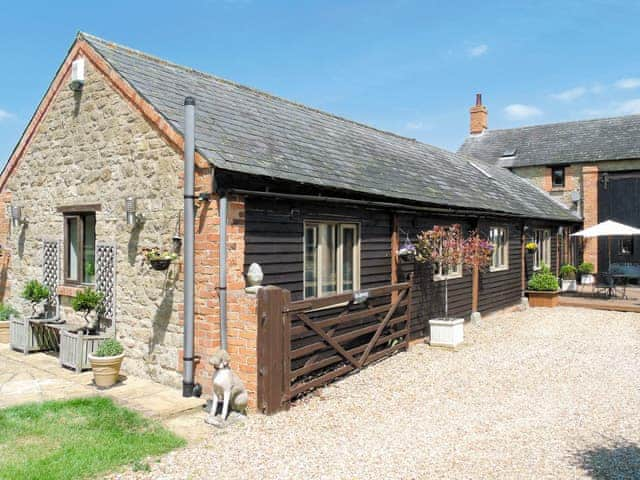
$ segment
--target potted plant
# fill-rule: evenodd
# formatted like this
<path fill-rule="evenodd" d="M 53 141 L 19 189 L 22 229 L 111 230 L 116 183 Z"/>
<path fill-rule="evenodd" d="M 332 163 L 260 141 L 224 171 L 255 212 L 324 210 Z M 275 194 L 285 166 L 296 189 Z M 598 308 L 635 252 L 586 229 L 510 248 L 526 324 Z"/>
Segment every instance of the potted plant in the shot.
<path fill-rule="evenodd" d="M 525 244 L 525 248 L 528 253 L 534 253 L 537 249 L 538 248 L 536 243 L 534 242 L 529 242 Z"/>
<path fill-rule="evenodd" d="M 587 262 L 583 262 L 578 266 L 578 271 L 580 274 L 580 283 L 584 285 L 589 285 L 594 283 L 594 278 L 593 273 L 595 269 L 593 263 Z"/>
<path fill-rule="evenodd" d="M 0 303 L 0 343 L 9 343 L 9 327 L 10 323 L 9 321 L 11 316 L 17 316 L 18 312 L 10 306 Z"/>
<path fill-rule="evenodd" d="M 85 333 L 94 334 L 97 330 L 99 325 L 98 310 L 100 307 L 104 298 L 103 294 L 89 287 L 81 291 L 79 291 L 71 301 L 71 305 L 74 311 L 84 313 L 84 319 L 86 323 Z"/>
<path fill-rule="evenodd" d="M 462 236 L 460 225 L 455 224 L 450 226 L 436 226 L 431 230 L 425 231 L 418 235 L 415 259 L 419 262 L 441 265 L 443 272 L 451 271 L 463 262 Z M 464 337 L 463 324 L 464 318 L 450 318 L 448 314 L 448 280 L 445 274 L 444 279 L 444 317 L 429 319 L 430 331 L 430 345 L 454 348 L 463 342 Z"/>
<path fill-rule="evenodd" d="M 143 253 L 146 259 L 154 270 L 160 270 L 158 271 L 166 270 L 174 260 L 178 257 L 176 253 L 168 251 L 162 251 L 156 247 L 152 247 L 154 248 L 144 250 Z"/>
<path fill-rule="evenodd" d="M 91 364 L 92 369 L 96 386 L 103 388 L 109 387 L 115 384 L 118 380 L 121 366 L 124 356 L 124 349 L 122 345 L 118 340 L 112 338 L 104 341 L 94 353 L 89 355 L 89 359 Z"/>
<path fill-rule="evenodd" d="M 31 318 L 42 318 L 46 315 L 44 307 L 41 312 L 37 311 L 39 305 L 48 300 L 51 293 L 48 287 L 42 284 L 37 280 L 34 279 L 27 282 L 20 296 L 31 303 L 32 311 Z"/>
<path fill-rule="evenodd" d="M 560 289 L 564 292 L 568 291 L 573 292 L 577 291 L 576 280 L 576 274 L 577 270 L 576 267 L 570 264 L 565 264 L 560 267 L 559 275 L 562 280 L 561 284 L 562 288 Z"/>
<path fill-rule="evenodd" d="M 558 303 L 559 287 L 557 278 L 546 264 L 542 264 L 541 269 L 532 276 L 528 283 L 528 287 L 527 294 L 529 298 L 529 305 L 532 307 L 555 307 Z"/>

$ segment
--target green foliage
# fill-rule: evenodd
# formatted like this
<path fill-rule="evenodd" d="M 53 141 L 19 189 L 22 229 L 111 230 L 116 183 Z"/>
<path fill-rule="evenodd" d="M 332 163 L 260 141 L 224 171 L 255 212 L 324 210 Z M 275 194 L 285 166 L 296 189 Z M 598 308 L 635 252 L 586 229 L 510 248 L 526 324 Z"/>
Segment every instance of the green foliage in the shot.
<path fill-rule="evenodd" d="M 97 357 L 110 357 L 119 355 L 123 353 L 124 349 L 122 345 L 118 340 L 114 339 L 108 339 L 101 344 L 97 350 L 93 355 Z"/>
<path fill-rule="evenodd" d="M 593 273 L 595 269 L 593 263 L 588 262 L 584 262 L 579 265 L 578 270 L 581 274 L 591 274 Z"/>
<path fill-rule="evenodd" d="M 50 294 L 50 291 L 48 287 L 42 284 L 37 280 L 34 279 L 29 281 L 25 286 L 22 292 L 22 298 L 27 300 L 34 304 L 37 304 L 49 298 Z"/>
<path fill-rule="evenodd" d="M 127 465 L 138 464 L 143 467 L 149 456 L 160 456 L 176 448 L 184 446 L 185 442 L 156 422 L 124 408 L 116 406 L 109 398 L 94 397 L 64 401 L 53 401 L 27 404 L 0 410 L 0 479 L 30 479 L 67 480 L 83 478 L 102 478 L 109 472 Z"/>
<path fill-rule="evenodd" d="M 543 274 L 552 274 L 550 266 L 549 267 L 546 263 L 542 262 L 540 265 L 538 272 L 538 273 Z"/>
<path fill-rule="evenodd" d="M 556 291 L 559 289 L 558 278 L 550 272 L 547 266 L 547 271 L 542 270 L 534 274 L 533 277 L 529 280 L 528 285 L 529 290 L 538 291 Z"/>
<path fill-rule="evenodd" d="M 559 273 L 561 278 L 565 280 L 575 280 L 577 270 L 575 266 L 569 264 L 565 264 L 560 267 L 560 269 Z"/>
<path fill-rule="evenodd" d="M 87 313 L 87 314 L 96 309 L 100 306 L 104 296 L 101 292 L 98 292 L 89 287 L 84 290 L 77 293 L 71 301 L 71 305 L 74 311 L 81 311 Z"/>
<path fill-rule="evenodd" d="M 0 322 L 3 321 L 8 321 L 12 315 L 13 316 L 17 317 L 19 316 L 19 312 L 18 312 L 12 307 L 8 305 L 0 303 Z"/>

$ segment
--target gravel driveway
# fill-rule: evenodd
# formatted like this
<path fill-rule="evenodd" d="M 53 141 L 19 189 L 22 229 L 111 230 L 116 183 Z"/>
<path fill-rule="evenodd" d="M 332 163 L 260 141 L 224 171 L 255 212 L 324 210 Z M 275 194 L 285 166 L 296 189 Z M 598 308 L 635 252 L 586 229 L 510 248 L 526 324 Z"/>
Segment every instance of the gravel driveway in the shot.
<path fill-rule="evenodd" d="M 268 417 L 253 414 L 245 425 L 221 431 L 212 430 L 210 439 L 201 445 L 173 452 L 157 463 L 151 462 L 151 472 L 126 472 L 121 478 L 186 479 L 395 479 L 450 478 L 640 478 L 640 314 L 609 312 L 568 308 L 534 309 L 485 320 L 481 327 L 465 326 L 467 345 L 456 353 L 418 345 L 327 388 L 314 397 L 287 412 Z"/>

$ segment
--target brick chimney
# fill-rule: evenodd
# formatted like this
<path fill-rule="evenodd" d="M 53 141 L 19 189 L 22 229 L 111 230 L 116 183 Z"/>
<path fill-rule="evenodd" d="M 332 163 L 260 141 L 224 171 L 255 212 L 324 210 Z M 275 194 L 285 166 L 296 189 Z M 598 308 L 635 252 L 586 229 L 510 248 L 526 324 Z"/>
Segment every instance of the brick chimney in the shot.
<path fill-rule="evenodd" d="M 487 129 L 488 112 L 486 107 L 482 103 L 482 96 L 479 92 L 476 96 L 476 105 L 470 108 L 470 134 L 479 134 Z"/>

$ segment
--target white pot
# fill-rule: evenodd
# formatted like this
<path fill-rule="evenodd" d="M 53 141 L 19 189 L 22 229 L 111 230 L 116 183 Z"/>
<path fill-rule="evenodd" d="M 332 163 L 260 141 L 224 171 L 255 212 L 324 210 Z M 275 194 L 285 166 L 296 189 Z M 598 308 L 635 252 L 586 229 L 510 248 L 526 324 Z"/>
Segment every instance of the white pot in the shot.
<path fill-rule="evenodd" d="M 576 280 L 566 280 L 562 279 L 562 285 L 561 290 L 564 292 L 576 292 L 577 290 Z"/>
<path fill-rule="evenodd" d="M 580 280 L 582 285 L 590 285 L 594 283 L 594 276 L 591 274 L 582 274 L 581 276 L 581 280 Z"/>
<path fill-rule="evenodd" d="M 448 319 L 442 318 L 429 319 L 430 331 L 430 345 L 443 347 L 454 348 L 463 343 L 464 337 L 464 330 L 463 326 L 464 322 L 464 318 L 452 318 Z"/>

